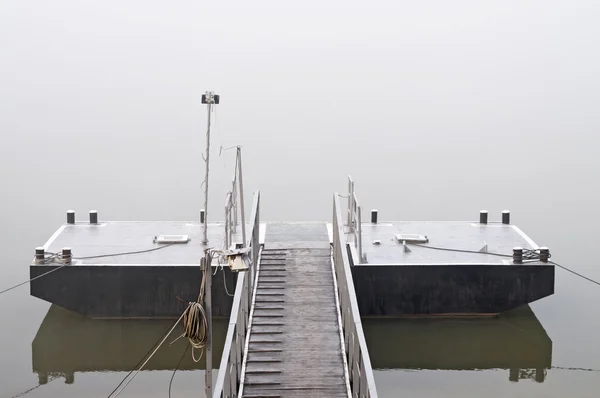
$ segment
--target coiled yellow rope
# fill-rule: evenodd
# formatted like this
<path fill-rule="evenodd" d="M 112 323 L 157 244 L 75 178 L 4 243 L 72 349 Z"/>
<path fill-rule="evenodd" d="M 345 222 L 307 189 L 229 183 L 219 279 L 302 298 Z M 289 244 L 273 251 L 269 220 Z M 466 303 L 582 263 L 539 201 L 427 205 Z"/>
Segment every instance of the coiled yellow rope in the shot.
<path fill-rule="evenodd" d="M 206 315 L 203 305 L 205 288 L 205 283 L 207 272 L 211 272 L 210 267 L 213 255 L 218 252 L 212 249 L 207 249 L 205 252 L 204 264 L 199 296 L 196 302 L 189 302 L 188 306 L 183 313 L 183 325 L 184 333 L 181 337 L 187 337 L 192 347 L 192 358 L 196 363 L 200 361 L 203 355 L 203 350 L 207 342 L 208 334 L 207 336 L 208 327 Z M 199 357 L 196 359 L 195 350 L 202 350 Z"/>
<path fill-rule="evenodd" d="M 196 363 L 201 360 L 203 353 L 203 348 L 205 347 L 207 340 L 207 330 L 208 328 L 205 311 L 202 305 L 197 302 L 190 302 L 184 313 L 183 318 L 184 337 L 187 337 L 192 347 L 192 358 Z M 196 348 L 202 350 L 199 357 L 196 359 L 195 352 Z"/>

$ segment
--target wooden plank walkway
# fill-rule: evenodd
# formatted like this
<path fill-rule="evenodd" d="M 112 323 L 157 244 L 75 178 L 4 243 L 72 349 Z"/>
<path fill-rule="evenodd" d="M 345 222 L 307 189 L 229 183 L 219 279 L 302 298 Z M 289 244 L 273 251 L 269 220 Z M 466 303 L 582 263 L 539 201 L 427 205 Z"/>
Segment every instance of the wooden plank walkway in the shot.
<path fill-rule="evenodd" d="M 269 247 L 268 240 L 262 253 L 259 270 L 244 378 L 243 397 L 348 397 L 334 290 L 329 244 L 325 234 L 325 242 L 276 242 Z M 296 246 L 307 246 L 310 248 L 300 248 Z"/>

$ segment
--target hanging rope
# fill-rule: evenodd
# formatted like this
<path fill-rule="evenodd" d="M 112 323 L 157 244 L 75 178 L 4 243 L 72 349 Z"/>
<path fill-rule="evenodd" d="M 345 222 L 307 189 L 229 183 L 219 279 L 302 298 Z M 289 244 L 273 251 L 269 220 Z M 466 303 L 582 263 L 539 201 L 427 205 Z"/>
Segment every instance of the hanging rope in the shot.
<path fill-rule="evenodd" d="M 127 387 L 150 360 L 153 356 L 158 350 L 173 331 L 179 322 L 182 320 L 183 314 L 179 318 L 173 325 L 170 329 L 164 336 L 158 345 L 154 348 L 141 365 L 129 379 L 124 385 L 122 385 L 125 381 L 132 373 L 131 371 L 113 391 L 109 394 L 108 398 L 116 398 Z"/>
<path fill-rule="evenodd" d="M 213 249 L 207 249 L 203 260 L 202 277 L 199 296 L 196 302 L 189 302 L 183 314 L 183 334 L 176 339 L 171 344 L 183 337 L 187 338 L 192 348 L 192 358 L 196 363 L 200 361 L 204 352 L 208 337 L 208 328 L 207 319 L 204 307 L 204 303 L 205 285 L 207 272 L 211 272 L 210 268 L 214 256 L 220 254 L 220 251 Z M 200 355 L 196 358 L 195 350 L 201 350 Z"/>
<path fill-rule="evenodd" d="M 61 262 L 61 254 L 57 253 L 45 252 L 46 256 L 39 265 L 58 265 L 57 267 L 50 270 L 37 276 L 0 291 L 0 295 L 26 284 L 43 277 L 67 266 L 71 266 L 71 264 Z M 80 257 L 71 257 L 72 260 L 81 260 L 102 258 L 109 257 L 131 255 L 146 253 L 166 248 L 175 244 L 173 243 L 169 243 L 148 249 L 135 251 L 114 253 Z"/>
<path fill-rule="evenodd" d="M 138 364 L 136 371 L 132 370 L 111 393 L 107 398 L 113 398 L 119 395 L 131 382 L 135 377 L 144 367 L 173 331 L 179 322 L 182 322 L 184 333 L 175 339 L 170 345 L 174 343 L 182 337 L 187 337 L 192 348 L 192 357 L 195 362 L 199 362 L 203 355 L 203 351 L 208 339 L 208 327 L 206 315 L 203 305 L 204 303 L 205 285 L 207 272 L 210 272 L 210 266 L 214 255 L 221 252 L 213 249 L 206 249 L 201 270 L 202 272 L 202 278 L 198 298 L 196 302 L 190 302 L 182 314 L 172 327 L 161 338 L 160 343 L 156 343 L 146 356 L 142 358 Z M 194 353 L 195 348 L 202 351 L 197 359 Z M 123 385 L 128 378 L 127 383 Z"/>
<path fill-rule="evenodd" d="M 212 257 L 209 250 L 207 250 L 204 260 L 204 266 L 202 270 L 202 278 L 199 296 L 196 302 L 190 302 L 183 315 L 183 325 L 184 333 L 181 337 L 187 337 L 192 348 L 192 358 L 196 363 L 199 362 L 202 357 L 204 348 L 207 341 L 207 332 L 208 326 L 205 311 L 203 307 L 204 299 L 205 284 L 207 272 L 211 272 L 208 268 L 212 260 Z M 196 359 L 195 352 L 197 349 L 202 350 L 200 356 Z"/>

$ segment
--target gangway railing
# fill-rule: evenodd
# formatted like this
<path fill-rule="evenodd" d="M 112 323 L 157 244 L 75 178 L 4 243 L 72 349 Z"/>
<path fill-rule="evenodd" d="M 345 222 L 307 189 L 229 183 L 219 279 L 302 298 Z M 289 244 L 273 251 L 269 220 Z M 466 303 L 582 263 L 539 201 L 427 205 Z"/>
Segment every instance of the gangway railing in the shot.
<path fill-rule="evenodd" d="M 356 397 L 377 398 L 377 393 L 370 358 L 362 326 L 348 255 L 347 244 L 345 240 L 343 220 L 339 197 L 338 193 L 334 195 L 333 216 L 333 259 L 337 282 L 343 332 L 352 396 Z"/>
<path fill-rule="evenodd" d="M 232 180 L 232 190 L 226 193 L 225 210 L 225 237 L 224 248 L 229 249 L 232 244 L 232 236 L 236 233 L 238 220 L 238 177 L 237 160 L 236 163 L 236 167 L 234 172 L 234 176 Z"/>
<path fill-rule="evenodd" d="M 348 176 L 348 210 L 347 214 L 349 231 L 353 237 L 355 247 L 358 255 L 359 263 L 363 262 L 362 243 L 362 208 L 359 203 L 354 188 L 354 182 L 351 176 Z"/>
<path fill-rule="evenodd" d="M 238 275 L 228 328 L 216 382 L 213 392 L 213 398 L 235 398 L 239 389 L 243 362 L 245 353 L 244 349 L 247 336 L 252 293 L 254 285 L 257 265 L 260 253 L 260 217 L 259 213 L 260 203 L 260 192 L 256 192 L 254 199 L 251 220 L 251 232 L 247 243 L 251 250 L 252 263 L 247 271 L 238 273 Z"/>

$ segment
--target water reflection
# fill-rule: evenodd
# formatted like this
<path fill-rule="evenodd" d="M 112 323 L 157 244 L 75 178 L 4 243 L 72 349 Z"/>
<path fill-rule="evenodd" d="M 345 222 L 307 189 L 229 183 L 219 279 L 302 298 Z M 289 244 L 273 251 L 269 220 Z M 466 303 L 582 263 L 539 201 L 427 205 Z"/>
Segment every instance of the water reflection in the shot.
<path fill-rule="evenodd" d="M 545 380 L 546 372 L 552 366 L 552 342 L 545 330 L 529 306 L 525 306 L 491 319 L 363 319 L 363 325 L 372 363 L 373 369 L 457 370 L 508 369 L 508 380 L 531 379 L 541 383 Z"/>
<path fill-rule="evenodd" d="M 173 324 L 174 320 L 93 320 L 54 305 L 52 305 L 41 324 L 32 344 L 32 363 L 33 371 L 38 374 L 39 384 L 44 384 L 57 377 L 64 377 L 67 385 L 74 382 L 76 372 L 96 372 L 129 371 L 135 368 L 139 361 Z M 174 370 L 186 348 L 187 340 L 182 338 L 171 345 L 168 344 L 181 334 L 178 327 L 172 335 L 145 366 L 144 370 Z M 227 324 L 227 319 L 215 319 L 213 323 L 213 364 L 215 368 L 219 367 Z M 195 364 L 188 350 L 178 369 L 185 370 L 205 369 L 204 359 Z"/>
<path fill-rule="evenodd" d="M 508 370 L 507 380 L 514 381 L 528 378 L 542 383 L 552 363 L 552 341 L 528 305 L 493 319 L 440 320 L 414 319 L 363 319 L 363 325 L 374 369 L 439 370 L 467 370 L 504 369 Z M 93 320 L 52 305 L 32 342 L 33 371 L 38 374 L 40 384 L 44 384 L 57 377 L 63 377 L 68 385 L 74 382 L 76 372 L 96 372 L 129 371 L 135 368 L 138 362 L 172 325 L 173 320 Z M 186 340 L 182 339 L 169 346 L 165 344 L 147 364 L 145 370 L 171 370 L 175 368 L 186 346 Z M 214 337 L 213 365 L 217 368 L 221 357 L 227 324 L 226 319 L 215 319 L 213 327 Z M 204 361 L 195 364 L 188 352 L 179 366 L 181 370 L 204 369 Z"/>

